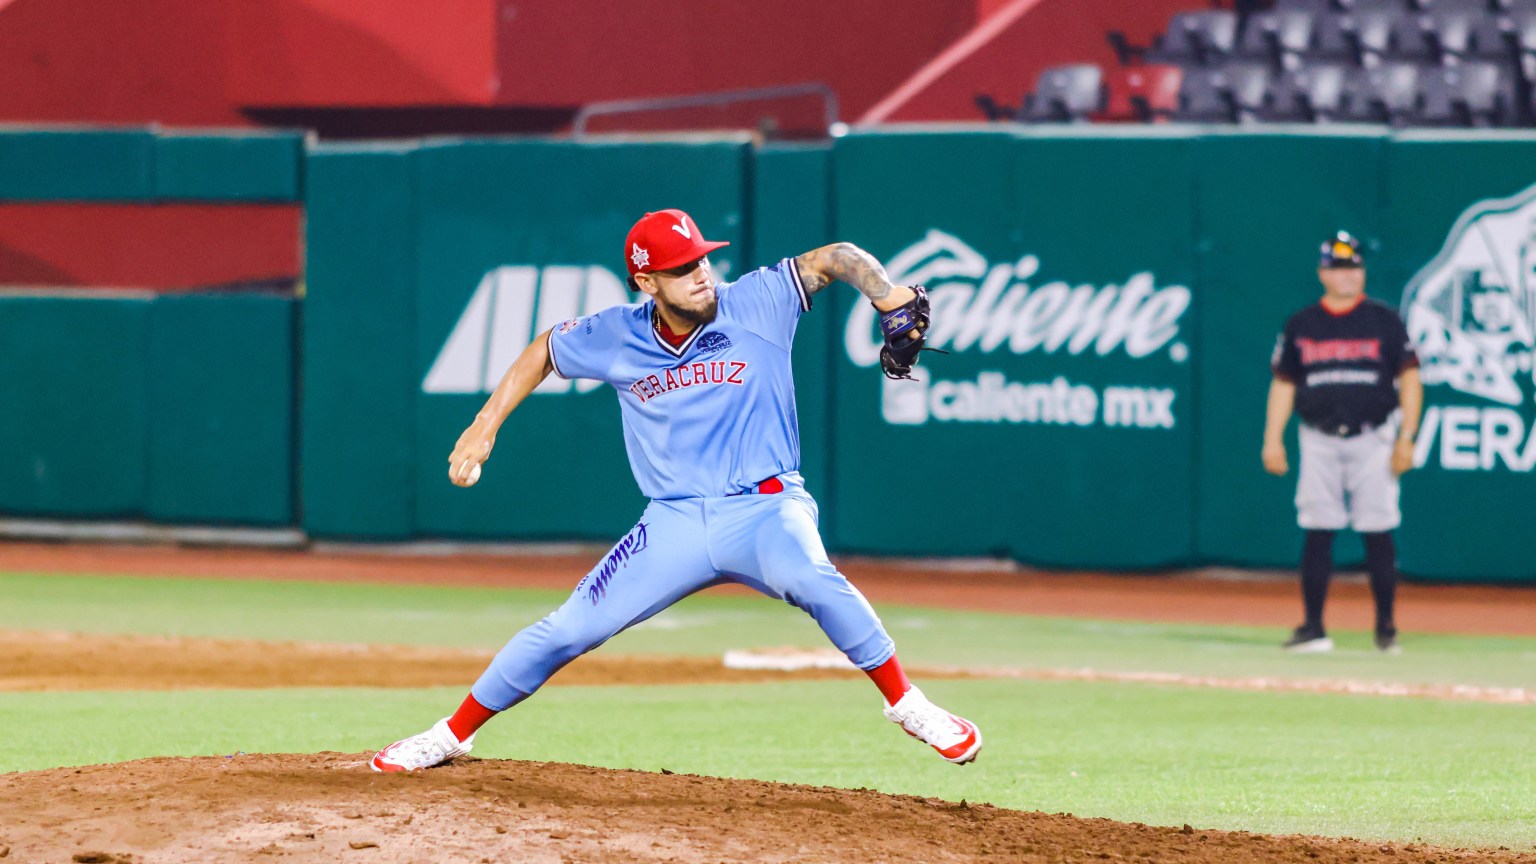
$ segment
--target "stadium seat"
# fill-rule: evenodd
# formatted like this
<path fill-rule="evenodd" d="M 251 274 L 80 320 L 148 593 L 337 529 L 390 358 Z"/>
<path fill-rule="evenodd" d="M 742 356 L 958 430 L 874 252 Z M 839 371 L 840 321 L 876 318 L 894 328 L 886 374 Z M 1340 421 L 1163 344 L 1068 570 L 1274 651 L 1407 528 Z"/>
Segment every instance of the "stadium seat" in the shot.
<path fill-rule="evenodd" d="M 1346 79 L 1343 98 L 1338 116 L 1340 120 L 1402 125 L 1418 105 L 1418 80 L 1420 67 L 1411 63 L 1384 63 L 1372 68 L 1356 70 Z"/>
<path fill-rule="evenodd" d="M 1220 64 L 1233 50 L 1236 44 L 1238 17 L 1234 12 L 1223 10 L 1178 13 L 1171 18 L 1166 32 L 1154 47 L 1145 53 L 1149 62 L 1183 65 L 1215 66 Z"/>
<path fill-rule="evenodd" d="M 988 121 L 996 122 L 1001 121 L 1011 121 L 1017 119 L 1017 109 L 1007 105 L 1000 104 L 990 94 L 976 94 L 973 101 L 981 111 Z"/>
<path fill-rule="evenodd" d="M 1342 11 L 1341 7 L 1332 0 L 1276 0 L 1273 11 L 1302 11 L 1314 14 L 1332 13 Z"/>
<path fill-rule="evenodd" d="M 1470 35 L 1470 42 L 1466 57 L 1477 59 L 1514 61 L 1517 56 L 1514 22 L 1509 17 L 1501 15 L 1483 15 L 1474 19 Z"/>
<path fill-rule="evenodd" d="M 1381 61 L 1392 45 L 1393 23 L 1401 14 L 1376 11 L 1356 14 L 1352 13 L 1320 16 L 1310 58 L 1332 62 L 1348 61 L 1360 66 L 1369 66 Z"/>
<path fill-rule="evenodd" d="M 1269 68 L 1260 64 L 1229 64 L 1228 66 L 1212 69 L 1186 69 L 1180 92 L 1180 105 L 1174 119 L 1188 122 L 1229 123 L 1252 120 L 1263 106 L 1269 80 Z"/>
<path fill-rule="evenodd" d="M 1327 122 L 1337 117 L 1340 110 L 1348 68 L 1340 65 L 1326 64 L 1315 64 L 1284 72 L 1273 84 L 1263 106 L 1256 113 L 1257 119 L 1267 122 Z"/>
<path fill-rule="evenodd" d="M 1336 0 L 1337 5 L 1343 10 L 1355 14 L 1364 14 L 1376 12 L 1391 14 L 1407 13 L 1413 11 L 1412 0 Z"/>
<path fill-rule="evenodd" d="M 1531 8 L 1513 11 L 1507 19 L 1509 23 L 1505 38 L 1515 53 L 1515 65 L 1531 95 L 1532 99 L 1528 104 L 1536 105 L 1536 5 Z"/>
<path fill-rule="evenodd" d="M 1417 15 L 1402 16 L 1394 21 L 1389 56 L 1393 59 L 1448 65 L 1457 62 L 1471 53 L 1473 31 L 1476 24 L 1494 17 L 1486 13 L 1472 13 L 1453 11 L 1444 11 Z"/>
<path fill-rule="evenodd" d="M 1529 84 L 1536 79 L 1536 7 L 1528 11 L 1516 10 L 1509 14 L 1479 16 L 1474 20 L 1470 35 L 1470 43 L 1463 58 L 1467 59 L 1498 62 L 1513 66 L 1519 77 Z"/>
<path fill-rule="evenodd" d="M 1021 121 L 1036 123 L 1061 122 L 1086 122 L 1092 114 L 1102 111 L 1104 102 L 1102 69 L 1092 64 L 1077 64 L 1049 68 L 1042 71 L 1037 82 L 1035 92 L 1027 97 L 1019 117 Z"/>
<path fill-rule="evenodd" d="M 1247 20 L 1235 56 L 1246 60 L 1267 62 L 1276 70 L 1298 66 L 1299 58 L 1307 53 L 1312 43 L 1315 16 L 1309 12 L 1290 10 L 1255 14 Z"/>
<path fill-rule="evenodd" d="M 1492 63 L 1468 63 L 1456 66 L 1425 69 L 1420 76 L 1421 103 L 1410 119 L 1414 125 L 1471 127 L 1513 126 L 1519 119 L 1512 79 L 1502 73 L 1500 66 Z"/>
<path fill-rule="evenodd" d="M 1498 0 L 1414 0 L 1413 6 L 1416 11 L 1435 13 L 1457 12 L 1476 15 L 1490 12 L 1497 8 L 1495 4 Z"/>
<path fill-rule="evenodd" d="M 1106 77 L 1106 102 L 1104 112 L 1096 118 L 1108 122 L 1155 122 L 1170 118 L 1179 107 L 1179 93 L 1183 75 L 1183 67 L 1160 64 L 1148 64 L 1109 70 Z"/>
<path fill-rule="evenodd" d="M 1515 45 L 1520 54 L 1528 56 L 1536 55 L 1536 4 L 1528 8 L 1512 10 L 1508 18 Z"/>

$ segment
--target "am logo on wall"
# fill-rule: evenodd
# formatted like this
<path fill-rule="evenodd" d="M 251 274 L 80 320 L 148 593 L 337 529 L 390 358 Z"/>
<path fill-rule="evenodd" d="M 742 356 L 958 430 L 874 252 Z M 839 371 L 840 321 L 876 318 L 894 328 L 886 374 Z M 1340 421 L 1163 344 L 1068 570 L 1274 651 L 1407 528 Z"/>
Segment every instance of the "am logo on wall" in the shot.
<path fill-rule="evenodd" d="M 632 301 L 624 282 L 603 266 L 545 266 L 513 265 L 497 267 L 484 275 L 424 379 L 421 391 L 431 394 L 475 394 L 492 392 L 511 363 L 539 333 L 573 319 Z M 570 381 L 551 374 L 535 389 L 534 394 L 587 393 L 602 386 L 601 382 L 584 379 Z"/>
<path fill-rule="evenodd" d="M 1536 185 L 1512 197 L 1477 202 L 1458 218 L 1438 255 L 1414 276 L 1404 291 L 1402 314 L 1422 363 L 1427 405 L 1415 461 L 1454 471 L 1531 471 L 1536 460 L 1536 323 Z"/>

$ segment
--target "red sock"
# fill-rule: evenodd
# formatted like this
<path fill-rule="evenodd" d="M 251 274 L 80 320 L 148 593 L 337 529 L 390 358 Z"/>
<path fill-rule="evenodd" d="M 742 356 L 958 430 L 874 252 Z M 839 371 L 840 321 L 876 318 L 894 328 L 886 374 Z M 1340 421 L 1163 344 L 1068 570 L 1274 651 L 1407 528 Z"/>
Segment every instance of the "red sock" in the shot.
<path fill-rule="evenodd" d="M 906 675 L 898 658 L 894 656 L 878 667 L 865 671 L 878 688 L 888 705 L 895 705 L 912 686 Z"/>
<path fill-rule="evenodd" d="M 471 694 L 467 696 L 461 705 L 448 721 L 448 728 L 461 743 L 471 736 L 490 719 L 498 713 L 480 704 Z"/>

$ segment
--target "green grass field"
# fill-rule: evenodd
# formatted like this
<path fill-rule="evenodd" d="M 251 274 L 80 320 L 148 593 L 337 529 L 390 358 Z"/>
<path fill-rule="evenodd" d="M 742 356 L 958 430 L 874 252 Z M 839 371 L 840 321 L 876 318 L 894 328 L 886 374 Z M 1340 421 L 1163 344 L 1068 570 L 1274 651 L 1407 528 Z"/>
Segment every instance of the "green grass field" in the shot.
<path fill-rule="evenodd" d="M 988 744 L 977 764 L 958 769 L 925 752 L 879 716 L 879 698 L 867 683 L 853 680 L 766 684 L 635 687 L 552 687 L 486 728 L 477 740 L 476 756 L 544 760 L 856 787 L 1159 824 L 1536 849 L 1536 708 L 1532 706 L 1290 693 L 1259 693 L 1134 684 L 984 680 L 926 682 L 930 695 L 981 724 Z M 0 574 L 0 628 L 320 641 L 443 645 L 491 649 L 563 598 L 559 592 Z M 905 607 L 880 609 L 908 664 L 962 664 L 1479 685 L 1536 688 L 1536 639 L 1406 636 L 1404 656 L 1378 656 L 1363 633 L 1336 633 L 1342 649 L 1328 656 L 1290 656 L 1274 647 L 1284 630 L 987 615 Z M 369 750 L 425 726 L 455 707 L 470 681 L 447 681 L 433 689 L 31 693 L 0 693 L 0 772 L 168 755 Z M 717 654 L 731 647 L 823 644 L 818 630 L 797 610 L 758 598 L 707 595 L 690 600 L 608 644 L 604 653 Z"/>

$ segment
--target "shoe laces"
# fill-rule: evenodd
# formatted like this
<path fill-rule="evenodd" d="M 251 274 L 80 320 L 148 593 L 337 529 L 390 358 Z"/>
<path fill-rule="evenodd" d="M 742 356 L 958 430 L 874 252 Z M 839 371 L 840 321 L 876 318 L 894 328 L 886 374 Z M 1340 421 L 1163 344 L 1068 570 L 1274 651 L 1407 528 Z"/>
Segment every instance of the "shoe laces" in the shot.
<path fill-rule="evenodd" d="M 460 747 L 449 746 L 436 735 L 433 729 L 398 742 L 387 755 L 390 760 L 398 763 L 423 767 L 435 765 L 451 757 Z"/>
<path fill-rule="evenodd" d="M 930 745 L 942 747 L 949 746 L 964 737 L 964 731 L 949 713 L 933 703 L 924 701 L 903 714 L 900 721 L 903 728 Z"/>

